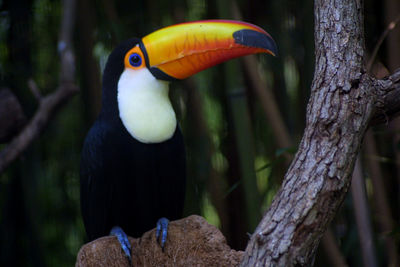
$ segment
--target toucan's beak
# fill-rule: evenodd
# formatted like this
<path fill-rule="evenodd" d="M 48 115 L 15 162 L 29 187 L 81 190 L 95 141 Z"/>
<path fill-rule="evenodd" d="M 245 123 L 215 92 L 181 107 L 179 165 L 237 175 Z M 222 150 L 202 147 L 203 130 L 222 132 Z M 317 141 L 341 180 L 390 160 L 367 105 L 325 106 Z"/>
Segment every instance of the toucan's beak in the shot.
<path fill-rule="evenodd" d="M 147 66 L 154 75 L 158 78 L 169 80 L 186 78 L 198 72 L 227 60 L 246 55 L 258 53 L 267 53 L 273 55 L 277 55 L 277 48 L 275 43 L 271 36 L 264 30 L 254 25 L 245 22 L 224 20 L 206 20 L 179 24 L 167 27 L 156 31 L 142 38 L 142 43 Z"/>

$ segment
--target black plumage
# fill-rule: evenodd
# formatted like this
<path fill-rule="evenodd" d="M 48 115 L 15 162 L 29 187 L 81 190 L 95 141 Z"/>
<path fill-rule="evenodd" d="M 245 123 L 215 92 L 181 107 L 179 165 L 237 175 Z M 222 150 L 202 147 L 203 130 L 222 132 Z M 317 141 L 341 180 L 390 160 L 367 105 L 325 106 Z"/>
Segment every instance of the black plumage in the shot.
<path fill-rule="evenodd" d="M 184 200 L 186 172 L 184 142 L 178 126 L 172 138 L 161 143 L 151 144 L 142 143 L 133 138 L 125 128 L 119 116 L 117 97 L 117 87 L 119 78 L 124 69 L 124 55 L 141 40 L 137 39 L 130 39 L 117 47 L 110 55 L 103 76 L 103 86 L 102 109 L 99 116 L 90 130 L 85 140 L 81 160 L 81 206 L 85 227 L 90 240 L 103 236 L 108 235 L 113 226 L 120 226 L 128 235 L 137 237 L 155 226 L 159 218 L 164 217 L 173 220 L 180 218 L 182 214 Z"/>

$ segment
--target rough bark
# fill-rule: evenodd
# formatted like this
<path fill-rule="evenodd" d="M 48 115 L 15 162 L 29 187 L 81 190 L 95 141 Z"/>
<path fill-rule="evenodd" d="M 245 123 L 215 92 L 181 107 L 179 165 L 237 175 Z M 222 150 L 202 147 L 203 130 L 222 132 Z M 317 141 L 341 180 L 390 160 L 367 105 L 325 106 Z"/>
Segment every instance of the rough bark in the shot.
<path fill-rule="evenodd" d="M 164 252 L 162 250 L 155 237 L 155 230 L 148 231 L 139 239 L 130 238 L 132 249 L 132 266 L 188 266 L 229 267 L 238 266 L 244 252 L 231 250 L 227 244 L 225 239 L 221 232 L 214 226 L 208 224 L 202 217 L 194 215 L 171 223 L 169 227 L 167 243 Z M 76 267 L 87 266 L 129 266 L 127 258 L 125 257 L 119 244 L 115 237 L 103 237 L 89 243 L 82 247 L 77 257 Z"/>
<path fill-rule="evenodd" d="M 313 263 L 314 254 L 322 236 L 348 191 L 355 162 L 364 134 L 372 118 L 376 121 L 384 121 L 399 111 L 399 71 L 385 80 L 376 80 L 365 73 L 364 64 L 363 6 L 361 0 L 333 0 L 325 1 L 317 0 L 315 4 L 315 36 L 316 58 L 314 77 L 307 112 L 306 128 L 297 153 L 286 175 L 281 188 L 252 237 L 246 250 L 242 266 L 307 266 Z"/>

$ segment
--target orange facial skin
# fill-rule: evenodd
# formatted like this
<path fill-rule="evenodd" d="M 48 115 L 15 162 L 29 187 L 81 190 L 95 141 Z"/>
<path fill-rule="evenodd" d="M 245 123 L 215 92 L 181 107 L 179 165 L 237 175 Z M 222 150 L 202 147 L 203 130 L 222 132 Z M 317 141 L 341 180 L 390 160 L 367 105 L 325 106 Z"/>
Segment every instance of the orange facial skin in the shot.
<path fill-rule="evenodd" d="M 146 64 L 144 55 L 142 51 L 138 45 L 137 45 L 126 53 L 124 60 L 124 62 L 125 68 L 129 68 L 137 70 L 142 68 L 146 67 Z M 130 58 L 132 54 L 136 54 L 134 53 L 138 54 L 141 59 L 141 64 L 138 66 L 133 66 L 130 62 Z"/>

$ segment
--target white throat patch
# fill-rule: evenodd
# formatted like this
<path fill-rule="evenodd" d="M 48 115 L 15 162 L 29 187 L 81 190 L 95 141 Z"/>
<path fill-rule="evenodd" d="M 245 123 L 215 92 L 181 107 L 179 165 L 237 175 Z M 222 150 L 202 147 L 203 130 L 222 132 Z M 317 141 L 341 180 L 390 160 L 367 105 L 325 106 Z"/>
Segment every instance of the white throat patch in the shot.
<path fill-rule="evenodd" d="M 137 140 L 144 143 L 157 143 L 165 141 L 172 137 L 175 131 L 177 124 L 176 117 L 168 96 L 169 87 L 168 82 L 164 81 L 158 80 L 149 72 L 147 68 L 143 68 L 138 70 L 126 69 L 121 75 L 118 84 L 118 96 L 117 96 L 119 111 L 119 115 L 127 131 Z"/>

